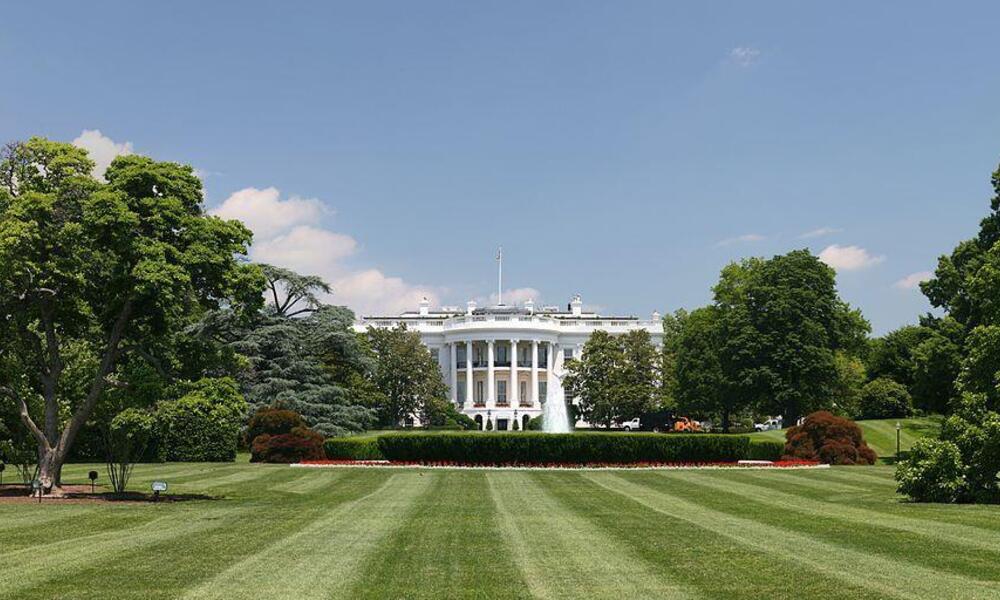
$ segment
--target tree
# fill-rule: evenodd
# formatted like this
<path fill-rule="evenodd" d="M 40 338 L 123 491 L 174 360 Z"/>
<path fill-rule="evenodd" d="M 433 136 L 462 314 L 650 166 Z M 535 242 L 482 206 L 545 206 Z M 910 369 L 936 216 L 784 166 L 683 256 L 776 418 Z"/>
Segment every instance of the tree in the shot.
<path fill-rule="evenodd" d="M 418 333 L 409 331 L 404 324 L 394 328 L 368 328 L 367 340 L 376 360 L 373 381 L 380 394 L 380 401 L 376 407 L 379 423 L 384 426 L 393 427 L 400 425 L 408 415 L 427 415 L 428 410 L 436 402 L 447 398 L 448 394 L 439 366 L 421 341 Z"/>
<path fill-rule="evenodd" d="M 880 378 L 871 381 L 864 386 L 860 396 L 858 412 L 858 418 L 865 419 L 877 419 L 907 417 L 912 413 L 912 399 L 906 388 L 893 380 L 885 378 Z"/>
<path fill-rule="evenodd" d="M 114 493 L 120 495 L 125 492 L 135 464 L 141 460 L 154 433 L 155 419 L 150 411 L 131 408 L 119 413 L 106 425 L 104 436 L 106 468 Z"/>
<path fill-rule="evenodd" d="M 653 410 L 661 403 L 662 356 L 657 350 L 648 331 L 643 328 L 622 334 L 618 339 L 622 349 L 622 360 L 620 372 L 620 404 L 619 411 L 623 421 Z"/>
<path fill-rule="evenodd" d="M 763 412 L 783 415 L 784 422 L 794 424 L 803 413 L 829 405 L 837 390 L 838 376 L 836 357 L 838 350 L 857 355 L 861 352 L 869 326 L 862 316 L 837 296 L 834 271 L 806 250 L 798 250 L 766 260 L 754 259 L 726 267 L 715 290 L 715 303 L 719 310 L 722 333 L 721 361 L 738 390 Z"/>
<path fill-rule="evenodd" d="M 582 356 L 566 362 L 563 383 L 566 396 L 577 400 L 577 406 L 581 416 L 590 423 L 599 424 L 607 428 L 623 416 L 619 406 L 622 391 L 620 387 L 621 379 L 619 371 L 624 359 L 622 347 L 615 337 L 603 330 L 598 330 L 593 333 L 584 345 Z"/>
<path fill-rule="evenodd" d="M 842 416 L 858 417 L 858 410 L 862 389 L 866 380 L 866 372 L 863 362 L 858 358 L 843 351 L 837 351 L 834 358 L 837 377 L 834 386 L 832 407 Z"/>
<path fill-rule="evenodd" d="M 259 270 L 236 259 L 246 253 L 252 234 L 241 223 L 209 216 L 203 211 L 201 184 L 190 167 L 134 155 L 115 158 L 101 183 L 89 176 L 93 164 L 82 149 L 34 137 L 26 142 L 9 145 L 0 160 L 0 307 L 11 333 L 0 361 L 0 391 L 18 406 L 21 419 L 38 443 L 40 479 L 45 490 L 60 493 L 61 469 L 80 430 L 109 386 L 117 386 L 116 371 L 124 358 L 165 339 L 204 311 L 227 305 L 237 309 L 259 306 L 262 283 Z M 69 403 L 63 396 L 65 351 L 75 343 L 87 345 L 96 355 L 83 398 Z M 32 397 L 41 396 L 41 411 L 32 411 Z"/>
<path fill-rule="evenodd" d="M 740 406 L 737 389 L 725 374 L 720 353 L 722 345 L 719 309 L 713 305 L 694 310 L 680 320 L 680 332 L 676 345 L 675 368 L 677 408 L 683 412 L 698 416 L 709 416 L 718 418 L 723 431 L 728 433 L 731 426 L 731 416 Z"/>

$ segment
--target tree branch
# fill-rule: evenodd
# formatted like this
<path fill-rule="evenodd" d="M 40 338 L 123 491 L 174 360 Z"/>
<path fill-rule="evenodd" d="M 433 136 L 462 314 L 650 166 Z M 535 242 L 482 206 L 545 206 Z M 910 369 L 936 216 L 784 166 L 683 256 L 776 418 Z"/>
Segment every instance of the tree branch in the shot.
<path fill-rule="evenodd" d="M 19 414 L 22 421 L 39 443 L 44 446 L 47 450 L 51 448 L 51 445 L 46 437 L 44 432 L 37 426 L 31 417 L 27 404 L 24 399 L 11 388 L 6 386 L 0 386 L 0 391 L 4 392 L 18 404 L 19 408 Z"/>

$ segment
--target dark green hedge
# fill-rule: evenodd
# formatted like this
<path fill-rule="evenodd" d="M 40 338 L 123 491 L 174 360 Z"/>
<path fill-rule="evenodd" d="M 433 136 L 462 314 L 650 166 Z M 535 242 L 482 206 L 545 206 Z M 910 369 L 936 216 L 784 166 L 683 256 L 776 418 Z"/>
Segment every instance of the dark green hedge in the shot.
<path fill-rule="evenodd" d="M 325 443 L 325 451 L 327 459 L 336 460 L 382 460 L 384 457 L 379 447 L 378 437 L 343 437 L 327 439 Z"/>
<path fill-rule="evenodd" d="M 420 462 L 457 462 L 469 464 L 504 464 L 559 463 L 572 464 L 597 463 L 686 462 L 704 462 L 731 461 L 748 458 L 750 451 L 750 439 L 745 436 L 702 434 L 608 433 L 589 433 L 555 434 L 524 432 L 520 433 L 468 433 L 412 434 L 387 434 L 377 438 L 383 457 L 393 461 Z"/>
<path fill-rule="evenodd" d="M 752 460 L 766 460 L 775 461 L 780 460 L 784 452 L 785 443 L 783 441 L 751 439 L 748 458 Z"/>

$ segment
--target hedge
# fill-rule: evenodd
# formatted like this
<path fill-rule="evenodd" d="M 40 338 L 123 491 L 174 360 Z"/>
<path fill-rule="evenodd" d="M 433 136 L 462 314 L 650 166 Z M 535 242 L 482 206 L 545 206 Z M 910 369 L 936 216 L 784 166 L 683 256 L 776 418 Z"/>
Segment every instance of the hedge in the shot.
<path fill-rule="evenodd" d="M 765 440 L 751 439 L 748 457 L 751 460 L 764 460 L 779 461 L 784 453 L 785 442 L 776 440 Z"/>
<path fill-rule="evenodd" d="M 379 437 L 344 437 L 340 438 L 330 438 L 325 441 L 325 453 L 327 458 L 333 460 L 380 460 L 385 459 L 379 447 Z"/>
<path fill-rule="evenodd" d="M 544 463 L 581 464 L 590 463 L 691 462 L 711 462 L 740 460 L 750 456 L 750 439 L 745 436 L 706 434 L 610 433 L 586 433 L 556 434 L 524 432 L 520 433 L 469 433 L 411 434 L 389 434 L 378 437 L 377 442 L 383 456 L 391 461 L 414 462 L 458 462 L 468 464 L 521 464 Z"/>

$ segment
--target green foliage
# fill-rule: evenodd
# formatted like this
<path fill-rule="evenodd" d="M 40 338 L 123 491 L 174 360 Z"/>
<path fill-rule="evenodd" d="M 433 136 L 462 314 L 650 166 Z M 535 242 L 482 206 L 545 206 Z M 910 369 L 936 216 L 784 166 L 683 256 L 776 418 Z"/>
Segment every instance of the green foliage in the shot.
<path fill-rule="evenodd" d="M 291 410 L 273 407 L 263 407 L 255 411 L 248 424 L 245 439 L 248 447 L 259 436 L 263 434 L 276 435 L 290 433 L 293 428 L 306 426 L 302 416 Z"/>
<path fill-rule="evenodd" d="M 958 447 L 952 442 L 934 439 L 921 439 L 913 446 L 907 455 L 897 466 L 895 477 L 898 483 L 898 491 L 916 502 L 956 502 L 962 499 L 966 489 L 963 475 L 965 470 Z"/>
<path fill-rule="evenodd" d="M 862 388 L 858 408 L 858 417 L 864 419 L 877 419 L 903 417 L 909 416 L 913 411 L 912 400 L 908 391 L 903 385 L 887 378 L 879 378 L 868 383 Z"/>
<path fill-rule="evenodd" d="M 913 398 L 914 405 L 922 410 L 939 413 L 948 411 L 956 395 L 955 382 L 960 368 L 962 339 L 965 331 L 955 320 L 949 317 L 938 319 L 929 316 L 921 319 L 921 324 L 902 327 L 872 341 L 866 362 L 868 376 L 872 379 L 887 378 L 902 384 Z"/>
<path fill-rule="evenodd" d="M 628 420 L 654 408 L 662 399 L 659 387 L 661 359 L 652 343 L 649 333 L 644 330 L 639 330 L 615 337 L 601 329 L 593 333 L 585 344 L 582 357 L 567 362 L 563 384 L 567 397 L 577 398 L 575 405 L 581 417 L 592 423 L 610 427 L 612 423 Z"/>
<path fill-rule="evenodd" d="M 756 439 L 750 439 L 750 444 L 747 458 L 753 460 L 764 460 L 777 461 L 781 459 L 784 454 L 785 443 L 778 440 Z"/>
<path fill-rule="evenodd" d="M 554 463 L 571 464 L 604 463 L 732 461 L 749 457 L 750 441 L 746 436 L 700 434 L 671 435 L 635 433 L 577 433 L 556 435 L 530 432 L 485 434 L 473 433 L 413 434 L 387 434 L 378 437 L 381 453 L 391 461 L 439 462 L 443 461 L 473 464 L 525 464 Z"/>
<path fill-rule="evenodd" d="M 104 436 L 105 458 L 107 473 L 115 494 L 124 494 L 136 462 L 140 462 L 155 432 L 156 421 L 152 412 L 143 409 L 129 408 L 116 415 L 106 427 Z"/>
<path fill-rule="evenodd" d="M 542 431 L 544 426 L 543 419 L 545 418 L 541 415 L 529 419 L 526 431 Z"/>
<path fill-rule="evenodd" d="M 421 341 L 418 333 L 408 331 L 404 325 L 394 328 L 368 328 L 367 341 L 376 360 L 373 381 L 380 394 L 379 402 L 376 408 L 380 425 L 396 428 L 410 414 L 420 415 L 426 420 L 437 412 L 446 400 L 448 392 L 438 365 Z"/>
<path fill-rule="evenodd" d="M 327 458 L 333 460 L 384 460 L 383 456 L 379 446 L 378 437 L 372 436 L 368 437 L 354 437 L 332 438 L 327 439 L 325 443 L 325 453 Z"/>
<path fill-rule="evenodd" d="M 715 305 L 697 309 L 686 315 L 678 316 L 676 340 L 674 350 L 674 360 L 676 391 L 674 395 L 677 411 L 698 418 L 718 418 L 724 432 L 730 432 L 732 413 L 742 407 L 742 403 L 733 383 L 723 371 L 721 352 L 724 341 L 722 335 L 721 312 Z"/>
<path fill-rule="evenodd" d="M 159 458 L 164 461 L 213 462 L 231 461 L 235 459 L 239 441 L 240 428 L 248 406 L 231 378 L 212 379 L 206 378 L 188 386 L 190 390 L 178 399 L 160 403 L 156 413 Z"/>
<path fill-rule="evenodd" d="M 858 358 L 850 355 L 843 351 L 837 351 L 834 358 L 837 377 L 834 385 L 832 409 L 842 416 L 858 417 L 861 394 L 866 378 L 866 372 L 863 362 Z"/>

